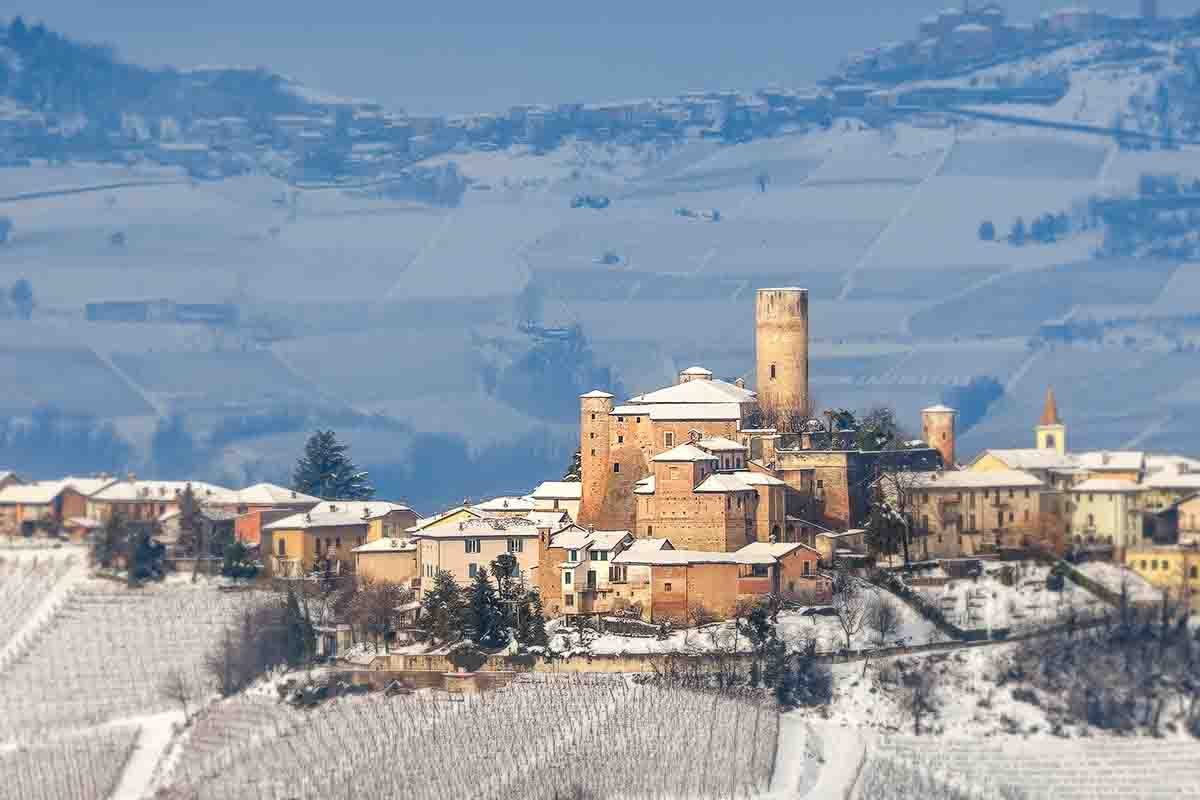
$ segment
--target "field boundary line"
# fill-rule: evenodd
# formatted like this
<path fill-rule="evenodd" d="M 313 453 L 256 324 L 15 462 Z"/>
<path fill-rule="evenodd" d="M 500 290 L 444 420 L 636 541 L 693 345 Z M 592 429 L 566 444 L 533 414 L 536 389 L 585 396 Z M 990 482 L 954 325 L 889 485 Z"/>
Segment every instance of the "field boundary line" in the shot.
<path fill-rule="evenodd" d="M 25 652 L 26 646 L 31 644 L 38 630 L 51 621 L 65 603 L 69 602 L 76 584 L 86 577 L 86 566 L 80 562 L 72 565 L 67 573 L 58 581 L 29 618 L 0 649 L 0 673 L 2 673 Z"/>

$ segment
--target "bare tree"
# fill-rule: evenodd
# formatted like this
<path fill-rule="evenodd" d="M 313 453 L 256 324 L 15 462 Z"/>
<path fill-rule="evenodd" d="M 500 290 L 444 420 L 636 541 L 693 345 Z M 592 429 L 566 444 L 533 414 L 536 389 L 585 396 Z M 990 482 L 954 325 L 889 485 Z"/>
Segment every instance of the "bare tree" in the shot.
<path fill-rule="evenodd" d="M 179 704 L 183 710 L 185 721 L 189 718 L 189 707 L 194 695 L 193 688 L 180 668 L 172 668 L 164 677 L 159 688 L 161 695 L 168 701 Z"/>
<path fill-rule="evenodd" d="M 877 593 L 871 600 L 868 606 L 866 616 L 866 624 L 875 633 L 877 645 L 881 647 L 899 632 L 901 625 L 901 617 L 897 605 L 887 597 Z"/>
<path fill-rule="evenodd" d="M 846 584 L 844 588 L 833 596 L 833 607 L 839 624 L 845 636 L 847 651 L 852 647 L 852 637 L 862 630 L 865 624 L 867 607 L 866 600 L 860 589 L 855 583 L 851 582 Z"/>
<path fill-rule="evenodd" d="M 927 715 L 936 712 L 937 707 L 936 688 L 933 670 L 927 668 L 917 668 L 906 673 L 903 677 L 902 683 L 904 704 L 913 720 L 913 729 L 914 735 L 922 735 L 922 722 Z"/>
<path fill-rule="evenodd" d="M 394 630 L 398 615 L 397 608 L 410 600 L 411 593 L 399 584 L 391 581 L 374 581 L 362 579 L 348 604 L 348 618 L 351 624 L 361 629 L 371 637 L 373 644 L 377 647 L 380 640 L 384 640 L 386 649 L 386 636 Z"/>

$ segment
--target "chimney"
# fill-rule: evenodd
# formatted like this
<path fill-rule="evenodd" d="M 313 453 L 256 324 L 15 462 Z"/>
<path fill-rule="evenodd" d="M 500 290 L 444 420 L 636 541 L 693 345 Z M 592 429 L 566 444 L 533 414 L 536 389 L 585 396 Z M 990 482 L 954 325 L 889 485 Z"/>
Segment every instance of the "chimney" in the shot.
<path fill-rule="evenodd" d="M 741 389 L 745 389 L 745 382 L 743 378 L 739 377 L 734 381 L 734 385 Z"/>

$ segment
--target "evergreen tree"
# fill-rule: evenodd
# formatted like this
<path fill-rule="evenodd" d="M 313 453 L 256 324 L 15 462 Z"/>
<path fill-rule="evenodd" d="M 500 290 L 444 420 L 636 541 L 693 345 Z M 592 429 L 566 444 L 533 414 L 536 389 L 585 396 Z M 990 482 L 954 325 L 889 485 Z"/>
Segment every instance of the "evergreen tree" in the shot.
<path fill-rule="evenodd" d="M 293 478 L 293 490 L 316 496 L 326 500 L 367 500 L 372 498 L 375 491 L 368 481 L 368 474 L 357 467 L 347 454 L 347 446 L 339 442 L 333 430 L 316 430 L 307 441 L 304 454 L 298 461 Z"/>
<path fill-rule="evenodd" d="M 563 476 L 562 480 L 569 482 L 577 482 L 581 481 L 582 469 L 582 453 L 581 449 L 577 449 L 573 455 L 571 463 Z"/>
<path fill-rule="evenodd" d="M 995 240 L 996 234 L 995 226 L 993 222 L 989 220 L 984 220 L 979 227 L 978 236 L 980 240 L 990 242 Z"/>
<path fill-rule="evenodd" d="M 127 535 L 122 517 L 115 512 L 106 520 L 104 525 L 92 537 L 90 557 L 93 564 L 105 568 L 112 568 L 117 560 L 124 552 Z"/>
<path fill-rule="evenodd" d="M 518 633 L 518 641 L 527 646 L 535 646 L 544 647 L 548 642 L 548 636 L 545 626 L 546 622 L 543 605 L 539 593 L 535 591 L 529 593 L 527 609 L 521 614 L 521 626 Z"/>
<path fill-rule="evenodd" d="M 485 647 L 497 647 L 507 640 L 507 632 L 504 626 L 505 616 L 495 590 L 492 585 L 486 567 L 480 566 L 477 571 L 470 590 L 470 597 L 466 615 L 466 631 L 474 642 Z"/>
<path fill-rule="evenodd" d="M 496 590 L 501 616 L 501 630 L 509 630 L 518 627 L 523 610 L 522 589 L 515 579 L 519 568 L 515 556 L 507 552 L 499 555 L 491 563 L 491 574 L 496 582 Z"/>
<path fill-rule="evenodd" d="M 1008 238 L 1011 244 L 1018 246 L 1024 245 L 1026 238 L 1026 227 L 1023 218 L 1018 217 L 1014 222 Z"/>
<path fill-rule="evenodd" d="M 423 598 L 417 625 L 434 643 L 441 643 L 455 641 L 462 637 L 464 626 L 465 609 L 461 590 L 450 572 L 441 570 L 435 575 L 433 588 Z"/>

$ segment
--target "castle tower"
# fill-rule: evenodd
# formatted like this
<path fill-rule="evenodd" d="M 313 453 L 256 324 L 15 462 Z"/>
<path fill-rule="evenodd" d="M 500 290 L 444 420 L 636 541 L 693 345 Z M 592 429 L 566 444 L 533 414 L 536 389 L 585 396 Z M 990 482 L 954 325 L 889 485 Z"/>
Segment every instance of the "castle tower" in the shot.
<path fill-rule="evenodd" d="M 581 475 L 582 487 L 579 524 L 593 524 L 601 515 L 606 494 L 611 460 L 610 450 L 611 414 L 614 407 L 612 394 L 596 390 L 580 396 L 581 415 L 580 420 Z"/>
<path fill-rule="evenodd" d="M 1059 417 L 1054 393 L 1052 388 L 1048 388 L 1042 415 L 1036 428 L 1036 447 L 1040 450 L 1053 450 L 1059 455 L 1065 455 L 1066 449 L 1065 445 L 1066 429 Z"/>
<path fill-rule="evenodd" d="M 756 301 L 756 356 L 757 378 L 756 389 L 760 406 L 764 408 L 799 410 L 809 413 L 808 324 L 808 293 L 806 289 L 789 287 L 758 289 Z"/>
<path fill-rule="evenodd" d="M 956 457 L 956 419 L 958 411 L 945 405 L 935 405 L 922 410 L 922 427 L 923 439 L 928 445 L 941 453 L 943 464 L 946 469 L 953 469 L 957 466 Z"/>

